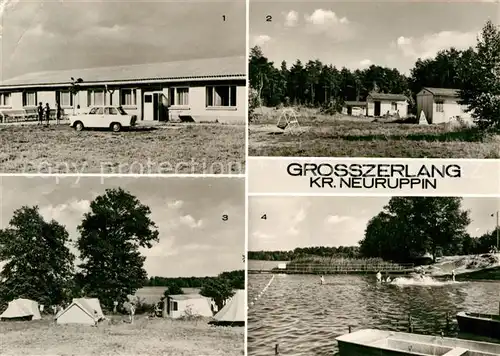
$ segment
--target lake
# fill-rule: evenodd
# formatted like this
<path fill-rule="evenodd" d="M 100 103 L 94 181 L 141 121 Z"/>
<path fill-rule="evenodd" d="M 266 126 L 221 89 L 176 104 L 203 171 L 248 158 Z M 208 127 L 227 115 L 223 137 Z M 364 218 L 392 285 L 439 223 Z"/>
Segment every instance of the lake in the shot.
<path fill-rule="evenodd" d="M 325 276 L 326 284 L 320 285 L 319 276 L 305 275 L 289 275 L 277 274 L 270 285 L 254 304 L 250 304 L 273 277 L 269 274 L 250 274 L 248 284 L 248 356 L 274 355 L 274 344 L 279 344 L 280 354 L 289 356 L 336 355 L 338 351 L 335 338 L 340 335 L 347 333 L 350 325 L 353 331 L 364 328 L 376 328 L 408 332 L 408 315 L 412 316 L 415 333 L 430 334 L 439 334 L 446 329 L 446 312 L 451 314 L 450 328 L 446 331 L 446 335 L 456 336 L 458 332 L 455 316 L 458 311 L 475 311 L 487 313 L 498 313 L 500 297 L 500 282 L 474 282 L 452 283 L 428 282 L 420 284 L 409 278 L 401 277 L 397 285 L 376 283 L 375 276 L 343 275 Z"/>
<path fill-rule="evenodd" d="M 139 297 L 149 304 L 155 303 L 159 301 L 164 294 L 166 287 L 144 287 L 136 291 L 135 296 Z M 184 294 L 195 294 L 199 293 L 200 289 L 196 288 L 182 288 Z"/>

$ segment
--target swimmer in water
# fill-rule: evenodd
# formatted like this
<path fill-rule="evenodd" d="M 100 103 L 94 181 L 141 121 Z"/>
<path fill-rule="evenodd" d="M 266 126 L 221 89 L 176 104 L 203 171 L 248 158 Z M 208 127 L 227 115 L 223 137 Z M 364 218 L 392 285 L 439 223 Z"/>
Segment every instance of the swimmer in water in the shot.
<path fill-rule="evenodd" d="M 379 270 L 376 275 L 377 281 L 380 282 L 381 282 L 382 278 L 381 272 Z"/>
<path fill-rule="evenodd" d="M 323 276 L 321 276 L 320 280 L 320 284 L 323 285 L 325 284 L 325 280 Z"/>
<path fill-rule="evenodd" d="M 386 280 L 387 283 L 390 283 L 391 281 L 391 279 L 389 275 Z"/>
<path fill-rule="evenodd" d="M 453 268 L 452 273 L 452 281 L 455 282 L 455 271 Z"/>

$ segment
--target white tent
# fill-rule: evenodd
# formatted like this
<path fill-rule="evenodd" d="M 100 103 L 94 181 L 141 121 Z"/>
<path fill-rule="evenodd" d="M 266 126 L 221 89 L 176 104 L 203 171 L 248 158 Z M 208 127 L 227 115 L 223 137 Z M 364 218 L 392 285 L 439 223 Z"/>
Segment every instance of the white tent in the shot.
<path fill-rule="evenodd" d="M 213 318 L 218 322 L 223 323 L 245 323 L 245 290 L 237 290 L 233 297 L 231 299 Z"/>
<path fill-rule="evenodd" d="M 37 320 L 41 319 L 38 303 L 32 300 L 26 299 L 17 299 L 8 303 L 7 309 L 0 315 L 0 319 L 4 320 L 13 319 L 26 318 L 32 320 Z"/>
<path fill-rule="evenodd" d="M 99 321 L 103 319 L 104 317 L 100 304 L 99 300 L 96 298 L 75 298 L 70 305 L 56 316 L 56 322 L 59 324 L 74 324 L 95 325 Z"/>
<path fill-rule="evenodd" d="M 168 296 L 167 301 L 166 307 L 168 316 L 172 318 L 179 318 L 189 316 L 196 316 L 211 317 L 213 314 L 211 308 L 211 299 L 197 294 L 182 294 L 180 295 L 172 295 Z"/>

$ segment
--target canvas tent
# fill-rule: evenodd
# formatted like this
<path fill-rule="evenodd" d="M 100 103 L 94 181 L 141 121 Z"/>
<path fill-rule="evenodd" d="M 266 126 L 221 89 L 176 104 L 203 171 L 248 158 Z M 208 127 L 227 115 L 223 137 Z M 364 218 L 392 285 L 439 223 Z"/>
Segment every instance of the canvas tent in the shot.
<path fill-rule="evenodd" d="M 41 319 L 38 303 L 32 300 L 26 299 L 17 299 L 8 303 L 7 309 L 0 315 L 1 320 L 17 320 L 21 319 L 28 320 L 37 320 Z"/>
<path fill-rule="evenodd" d="M 241 325 L 245 325 L 245 290 L 237 290 L 233 297 L 231 299 L 214 317 L 215 323 L 220 324 Z"/>
<path fill-rule="evenodd" d="M 105 318 L 104 317 L 100 304 L 99 300 L 96 298 L 75 298 L 70 305 L 56 316 L 56 322 L 59 324 L 75 324 L 94 325 L 98 322 Z"/>
<path fill-rule="evenodd" d="M 165 305 L 167 315 L 172 318 L 180 318 L 190 316 L 195 316 L 212 317 L 213 315 L 211 305 L 211 299 L 200 295 L 201 294 L 182 294 L 180 295 L 172 295 L 168 296 Z"/>

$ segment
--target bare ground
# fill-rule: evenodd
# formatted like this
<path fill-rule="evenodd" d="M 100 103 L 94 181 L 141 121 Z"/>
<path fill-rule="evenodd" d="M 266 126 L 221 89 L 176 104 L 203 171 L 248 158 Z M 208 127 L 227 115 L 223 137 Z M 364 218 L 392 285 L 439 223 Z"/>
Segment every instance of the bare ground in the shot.
<path fill-rule="evenodd" d="M 38 321 L 18 322 L 0 322 L 0 355 L 72 355 L 76 356 L 101 355 L 130 355 L 215 356 L 244 355 L 244 328 L 218 327 L 208 326 L 207 320 L 189 321 L 175 321 L 167 319 L 148 319 L 144 317 L 138 317 L 133 324 L 125 323 L 119 317 L 111 322 L 103 322 L 97 327 L 69 325 L 58 325 L 50 318 Z"/>
<path fill-rule="evenodd" d="M 0 127 L 0 171 L 7 173 L 91 173 L 150 174 L 167 173 L 190 174 L 244 174 L 245 166 L 245 125 L 197 124 L 170 124 L 165 126 L 148 128 L 142 127 L 118 133 L 106 131 L 87 131 L 77 132 L 66 125 L 43 127 L 36 125 L 6 125 Z"/>

